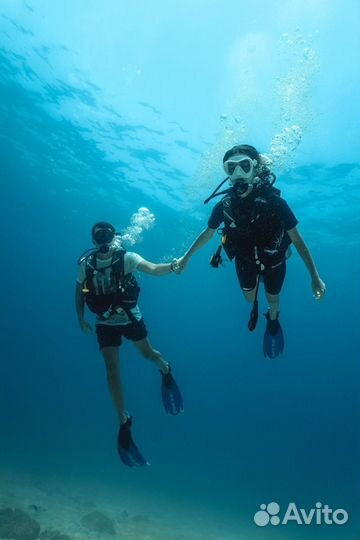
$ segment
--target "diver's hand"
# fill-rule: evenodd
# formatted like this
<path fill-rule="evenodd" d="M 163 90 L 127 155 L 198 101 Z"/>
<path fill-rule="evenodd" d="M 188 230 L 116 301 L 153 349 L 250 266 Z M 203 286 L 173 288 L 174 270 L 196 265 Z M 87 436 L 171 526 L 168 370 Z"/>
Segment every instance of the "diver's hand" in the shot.
<path fill-rule="evenodd" d="M 316 276 L 312 281 L 312 289 L 315 300 L 320 300 L 324 297 L 326 289 L 325 283 L 323 282 L 319 276 Z"/>
<path fill-rule="evenodd" d="M 175 258 L 174 258 L 171 263 L 170 267 L 172 272 L 176 273 L 174 274 L 178 274 L 180 273 L 179 264 L 179 260 Z"/>
<path fill-rule="evenodd" d="M 92 332 L 92 328 L 90 324 L 86 321 L 83 319 L 79 319 L 79 324 L 82 331 L 86 334 L 90 333 Z"/>
<path fill-rule="evenodd" d="M 187 265 L 189 261 L 189 259 L 184 256 L 178 259 L 177 260 L 177 270 L 174 271 L 178 274 L 179 274 L 183 272 L 186 268 Z"/>

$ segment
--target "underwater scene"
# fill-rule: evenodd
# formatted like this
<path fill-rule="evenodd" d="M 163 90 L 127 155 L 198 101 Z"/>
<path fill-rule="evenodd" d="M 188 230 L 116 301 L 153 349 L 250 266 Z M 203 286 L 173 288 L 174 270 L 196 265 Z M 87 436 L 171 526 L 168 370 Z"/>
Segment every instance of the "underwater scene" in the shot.
<path fill-rule="evenodd" d="M 359 348 L 360 66 L 358 61 L 360 5 L 356 0 L 223 0 L 161 0 L 130 2 L 112 0 L 0 0 L 0 225 L 1 249 L 0 474 L 0 540 L 360 540 L 360 377 Z"/>

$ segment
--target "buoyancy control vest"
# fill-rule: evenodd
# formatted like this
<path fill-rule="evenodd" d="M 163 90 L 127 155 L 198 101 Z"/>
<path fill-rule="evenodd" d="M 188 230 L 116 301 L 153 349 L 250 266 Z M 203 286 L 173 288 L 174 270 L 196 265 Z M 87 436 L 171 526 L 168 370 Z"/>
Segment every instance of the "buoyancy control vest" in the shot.
<path fill-rule="evenodd" d="M 258 189 L 244 199 L 239 198 L 235 190 L 231 190 L 221 201 L 223 212 L 224 227 L 222 233 L 222 244 L 226 253 L 231 261 L 238 254 L 245 259 L 269 267 L 278 266 L 285 258 L 287 249 L 291 242 L 276 211 L 276 207 L 279 201 L 280 191 L 275 187 L 268 185 Z"/>
<path fill-rule="evenodd" d="M 125 249 L 114 250 L 110 264 L 104 267 L 97 268 L 97 253 L 96 251 L 80 259 L 78 264 L 85 264 L 85 278 L 83 284 L 83 291 L 86 304 L 90 310 L 101 318 L 105 320 L 116 313 L 119 308 L 123 309 L 132 322 L 138 322 L 130 310 L 136 307 L 140 291 L 138 284 L 135 277 L 132 273 L 125 275 L 124 268 Z"/>

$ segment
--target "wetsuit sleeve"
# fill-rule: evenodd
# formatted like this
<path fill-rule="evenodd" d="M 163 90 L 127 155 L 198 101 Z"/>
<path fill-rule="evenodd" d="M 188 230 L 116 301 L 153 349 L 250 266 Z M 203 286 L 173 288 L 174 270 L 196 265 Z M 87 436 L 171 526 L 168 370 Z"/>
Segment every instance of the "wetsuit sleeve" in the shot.
<path fill-rule="evenodd" d="M 285 232 L 295 227 L 299 223 L 296 217 L 285 200 L 280 197 L 279 196 L 276 204 L 278 215 L 281 221 L 284 225 Z"/>
<path fill-rule="evenodd" d="M 224 220 L 223 215 L 223 209 L 222 202 L 218 202 L 214 207 L 208 221 L 208 227 L 212 229 L 217 229 L 221 224 Z"/>
<path fill-rule="evenodd" d="M 128 274 L 136 271 L 138 264 L 144 259 L 140 255 L 134 252 L 127 252 L 125 253 L 124 264 L 124 274 L 126 275 Z"/>

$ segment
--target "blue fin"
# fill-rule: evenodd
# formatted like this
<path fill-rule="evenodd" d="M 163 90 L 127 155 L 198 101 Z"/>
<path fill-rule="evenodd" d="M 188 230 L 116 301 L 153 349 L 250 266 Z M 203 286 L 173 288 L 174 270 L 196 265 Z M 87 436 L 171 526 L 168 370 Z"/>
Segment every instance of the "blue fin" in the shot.
<path fill-rule="evenodd" d="M 149 462 L 145 459 L 137 447 L 132 437 L 131 427 L 132 423 L 132 417 L 129 417 L 126 422 L 120 426 L 117 443 L 118 452 L 121 459 L 124 464 L 129 467 L 133 467 L 150 466 Z"/>
<path fill-rule="evenodd" d="M 161 387 L 162 401 L 166 412 L 171 415 L 177 415 L 183 412 L 183 399 L 179 388 L 173 376 L 172 375 L 170 367 L 168 373 L 164 374 L 160 372 L 162 376 L 162 383 Z"/>
<path fill-rule="evenodd" d="M 277 314 L 277 318 L 275 320 L 271 320 L 268 313 L 266 313 L 265 316 L 267 320 L 267 324 L 266 329 L 264 336 L 263 343 L 263 348 L 264 356 L 272 359 L 277 357 L 283 353 L 284 349 L 284 337 L 282 329 L 280 324 L 278 320 L 279 314 Z"/>

